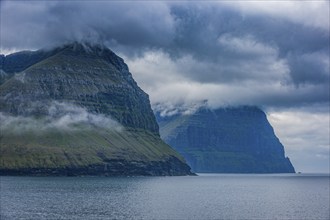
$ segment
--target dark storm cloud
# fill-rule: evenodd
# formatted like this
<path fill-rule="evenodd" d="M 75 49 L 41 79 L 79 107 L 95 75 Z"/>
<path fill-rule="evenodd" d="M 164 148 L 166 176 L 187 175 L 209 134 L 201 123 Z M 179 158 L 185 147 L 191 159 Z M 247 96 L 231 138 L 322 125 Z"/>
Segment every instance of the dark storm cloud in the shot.
<path fill-rule="evenodd" d="M 290 74 L 292 79 L 294 83 L 298 85 L 305 84 L 323 84 L 329 81 L 329 54 L 327 50 L 320 50 L 315 52 L 303 54 L 293 54 L 289 53 L 287 57 L 288 63 L 290 66 Z"/>
<path fill-rule="evenodd" d="M 262 44 L 277 50 L 276 59 L 289 59 L 290 75 L 295 84 L 306 83 L 314 83 L 326 77 L 325 71 L 324 64 L 308 54 L 316 53 L 328 57 L 329 51 L 329 31 L 314 27 L 307 27 L 303 24 L 296 23 L 280 18 L 269 17 L 262 15 L 243 16 L 232 9 L 200 5 L 188 4 L 190 5 L 177 5 L 173 7 L 171 11 L 176 21 L 176 33 L 173 46 L 174 54 L 178 54 L 183 51 L 194 55 L 199 60 L 213 61 L 219 63 L 219 69 L 224 66 L 232 64 L 236 65 L 241 60 L 247 61 L 256 65 L 262 56 L 267 55 L 267 48 L 260 48 L 265 50 L 255 54 L 253 51 L 243 51 L 238 48 L 231 50 L 224 45 L 219 44 L 219 39 L 224 39 L 222 37 L 243 39 L 247 36 L 253 36 L 254 46 L 258 44 Z M 309 74 L 309 77 L 304 77 L 300 78 L 296 75 L 305 75 Z M 195 76 L 199 78 L 200 74 L 198 71 Z M 236 74 L 226 74 L 230 77 Z M 218 80 L 224 80 L 223 76 Z M 302 74 L 301 69 L 305 69 Z M 308 70 L 303 67 L 306 65 Z M 192 71 L 191 76 L 194 76 Z"/>
<path fill-rule="evenodd" d="M 164 83 L 170 84 L 173 88 L 180 87 L 176 79 L 186 80 L 193 85 L 183 87 L 188 90 L 177 89 L 175 95 L 169 91 L 162 95 L 172 99 L 179 96 L 184 100 L 189 93 L 197 99 L 208 99 L 219 105 L 226 102 L 234 104 L 252 104 L 270 106 L 291 106 L 315 103 L 329 103 L 329 29 L 324 19 L 305 19 L 304 8 L 290 15 L 285 7 L 276 9 L 262 8 L 259 14 L 260 5 L 234 4 L 218 2 L 140 2 L 71 1 L 63 2 L 50 1 L 8 2 L 4 0 L 1 4 L 1 46 L 2 50 L 35 49 L 53 46 L 71 41 L 91 41 L 105 44 L 124 56 L 129 64 L 133 65 L 132 71 L 143 88 L 158 95 L 166 90 Z M 155 69 L 152 76 L 145 76 L 153 64 L 159 66 L 167 59 L 168 64 L 163 71 Z M 156 63 L 146 63 L 146 59 L 150 54 L 161 59 Z M 173 76 L 166 81 L 162 81 L 163 85 L 157 84 L 162 74 Z M 139 68 L 145 72 L 136 71 L 136 63 L 149 66 Z M 235 98 L 230 102 L 226 101 L 228 95 Z M 172 73 L 165 72 L 172 65 Z M 157 97 L 151 95 L 154 102 L 158 102 Z M 219 85 L 219 90 L 214 89 L 214 85 Z M 303 6 L 298 5 L 291 8 L 299 8 Z M 201 93 L 206 97 L 199 97 Z M 316 17 L 316 13 L 310 15 Z"/>
<path fill-rule="evenodd" d="M 1 20 L 2 18 L 1 27 L 2 31 L 1 38 L 1 43 L 3 48 L 13 47 L 22 48 L 40 48 L 40 46 L 46 46 L 56 44 L 61 44 L 65 41 L 79 41 L 83 40 L 101 42 L 111 42 L 121 45 L 141 48 L 155 45 L 164 46 L 167 42 L 171 40 L 172 22 L 167 6 L 162 3 L 111 2 L 77 1 L 60 2 L 52 1 L 48 2 L 36 1 L 30 1 L 26 2 L 1 2 Z"/>

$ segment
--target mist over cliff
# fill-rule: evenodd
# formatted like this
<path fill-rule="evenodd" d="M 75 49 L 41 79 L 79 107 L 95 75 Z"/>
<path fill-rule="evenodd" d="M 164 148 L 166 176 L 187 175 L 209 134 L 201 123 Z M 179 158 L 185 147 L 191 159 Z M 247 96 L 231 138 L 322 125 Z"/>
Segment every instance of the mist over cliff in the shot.
<path fill-rule="evenodd" d="M 184 175 L 191 174 L 189 167 L 178 153 L 160 139 L 156 120 L 151 108 L 148 95 L 137 85 L 123 60 L 103 45 L 85 44 L 74 42 L 49 50 L 44 50 L 20 52 L 6 56 L 2 56 L 1 61 L 2 79 L 0 87 L 1 151 L 0 170 L 2 174 L 14 175 Z"/>

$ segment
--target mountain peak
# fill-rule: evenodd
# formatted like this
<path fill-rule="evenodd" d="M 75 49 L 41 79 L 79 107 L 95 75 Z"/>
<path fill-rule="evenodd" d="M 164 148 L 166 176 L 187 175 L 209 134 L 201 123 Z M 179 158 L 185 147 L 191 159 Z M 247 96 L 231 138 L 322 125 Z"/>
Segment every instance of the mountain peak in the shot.
<path fill-rule="evenodd" d="M 103 44 L 87 42 L 83 42 L 73 41 L 75 42 L 68 43 L 61 46 L 62 48 L 70 50 L 77 52 L 85 52 L 90 54 L 97 53 L 101 53 L 107 51 L 107 52 L 112 51 Z"/>
<path fill-rule="evenodd" d="M 93 59 L 91 60 L 99 59 L 111 64 L 112 65 L 118 70 L 122 72 L 126 75 L 130 75 L 128 67 L 125 63 L 123 59 L 115 54 L 115 53 L 106 46 L 104 44 L 100 44 L 88 42 L 79 42 L 75 41 L 75 42 L 68 43 L 53 49 L 53 54 L 60 55 L 64 55 L 69 57 L 78 58 L 81 60 L 86 59 Z"/>
<path fill-rule="evenodd" d="M 22 51 L 7 55 L 6 56 L 2 55 L 0 57 L 0 69 L 7 73 L 8 77 L 0 77 L 0 84 L 1 84 L 16 73 L 20 72 L 37 63 L 41 61 L 56 55 L 67 55 L 73 57 L 85 58 L 98 59 L 102 59 L 112 64 L 119 70 L 124 70 L 128 71 L 128 67 L 124 62 L 122 58 L 119 57 L 113 52 L 103 44 L 92 43 L 88 42 L 79 42 L 75 41 L 57 46 L 52 48 L 46 48 L 34 51 Z"/>
<path fill-rule="evenodd" d="M 1 123 L 0 128 L 3 134 L 1 138 L 2 160 L 0 166 L 0 174 L 26 174 L 65 175 L 69 173 L 73 175 L 181 175 L 190 174 L 190 168 L 185 163 L 183 158 L 160 139 L 158 126 L 151 108 L 148 96 L 137 84 L 132 77 L 124 60 L 103 45 L 74 42 L 48 50 L 41 50 L 29 53 L 19 53 L 4 58 L 0 76 L 4 75 L 0 88 L 0 113 Z"/>

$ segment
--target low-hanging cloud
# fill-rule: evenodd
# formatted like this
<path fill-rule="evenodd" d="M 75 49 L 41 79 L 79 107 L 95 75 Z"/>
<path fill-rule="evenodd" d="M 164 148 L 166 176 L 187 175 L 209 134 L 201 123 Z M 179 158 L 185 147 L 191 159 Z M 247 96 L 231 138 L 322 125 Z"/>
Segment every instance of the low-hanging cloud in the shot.
<path fill-rule="evenodd" d="M 268 57 L 262 56 L 269 64 L 260 67 L 260 69 L 268 68 L 267 71 L 261 71 L 257 69 L 253 69 L 253 65 L 242 59 L 242 66 L 228 65 L 224 67 L 220 64 L 202 62 L 189 56 L 174 60 L 171 59 L 170 55 L 162 51 L 153 51 L 145 53 L 143 57 L 132 59 L 127 57 L 126 60 L 131 68 L 134 69 L 134 76 L 138 83 L 149 95 L 154 109 L 159 110 L 162 105 L 165 111 L 171 112 L 175 106 L 193 106 L 198 103 L 208 100 L 208 105 L 213 108 L 231 105 L 255 105 L 267 107 L 290 108 L 300 106 L 307 106 L 322 103 L 327 107 L 329 85 L 326 83 L 307 83 L 297 86 L 292 83 L 288 83 L 289 78 L 288 74 L 289 68 L 285 60 L 280 60 L 274 55 Z M 235 76 L 227 77 L 221 68 L 230 68 Z M 198 80 L 198 77 L 202 77 L 206 75 L 209 76 L 204 80 Z M 205 72 L 211 68 L 213 72 Z M 241 67 L 245 65 L 246 69 Z"/>
<path fill-rule="evenodd" d="M 62 1 L 40 2 L 33 1 L 29 2 L 1 2 L 1 45 L 2 49 L 11 48 L 37 49 L 61 44 L 73 41 L 90 41 L 100 43 L 109 43 L 113 45 L 126 45 L 139 48 L 147 46 L 152 44 L 157 45 L 165 45 L 172 39 L 173 29 L 173 21 L 168 8 L 165 3 L 160 2 L 156 3 L 150 2 L 146 3 L 132 2 L 128 4 L 124 2 L 100 2 L 78 1 Z M 20 33 L 24 32 L 25 37 L 20 37 Z M 162 19 L 158 19 L 160 15 Z"/>
<path fill-rule="evenodd" d="M 36 1 L 28 2 L 14 1 L 1 1 L 1 50 L 8 51 L 15 49 L 39 49 L 43 47 L 49 47 L 73 41 L 91 41 L 103 43 L 121 55 L 127 60 L 134 77 L 146 78 L 138 76 L 140 72 L 131 64 L 143 58 L 146 62 L 151 53 L 157 56 L 165 56 L 166 60 L 159 62 L 169 62 L 173 67 L 163 65 L 164 70 L 150 72 L 147 67 L 143 67 L 146 74 L 152 75 L 153 85 L 162 82 L 163 75 L 175 75 L 174 78 L 188 79 L 194 83 L 212 83 L 221 85 L 225 83 L 252 81 L 251 85 L 256 84 L 283 83 L 296 86 L 312 84 L 327 89 L 329 82 L 329 6 L 329 1 L 307 2 L 287 2 L 282 5 L 265 2 L 249 3 L 239 2 L 235 3 L 221 2 L 126 2 L 52 1 L 48 2 Z M 140 82 L 143 89 L 147 90 L 148 83 Z M 323 99 L 329 99 L 329 93 L 323 93 Z M 184 93 L 180 93 L 176 96 L 186 97 Z M 311 15 L 306 18 L 306 10 Z M 272 90 L 264 94 L 272 94 Z M 284 105 L 279 101 L 278 106 Z M 263 105 L 268 103 L 255 103 Z M 256 98 L 252 96 L 251 101 Z M 160 100 L 151 100 L 155 102 Z"/>
<path fill-rule="evenodd" d="M 15 116 L 0 112 L 0 119 L 1 123 L 0 128 L 3 133 L 24 133 L 28 132 L 41 133 L 46 132 L 50 130 L 57 129 L 63 131 L 76 131 L 89 129 L 90 130 L 96 130 L 101 128 L 105 129 L 114 130 L 120 132 L 124 128 L 117 122 L 109 116 L 106 116 L 102 114 L 97 114 L 88 112 L 87 110 L 83 108 L 69 103 L 53 101 L 50 105 L 46 107 L 47 111 L 43 116 L 36 117 L 30 116 Z M 33 106 L 37 106 L 40 107 L 40 102 Z"/>

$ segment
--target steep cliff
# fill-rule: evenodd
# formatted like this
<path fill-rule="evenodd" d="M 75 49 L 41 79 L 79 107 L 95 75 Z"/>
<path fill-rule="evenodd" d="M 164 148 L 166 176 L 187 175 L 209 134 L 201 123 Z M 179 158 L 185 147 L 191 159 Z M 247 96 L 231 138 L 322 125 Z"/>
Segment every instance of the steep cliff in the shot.
<path fill-rule="evenodd" d="M 160 139 L 156 120 L 150 106 L 148 95 L 138 87 L 127 67 L 123 60 L 111 51 L 103 46 L 77 43 L 73 43 L 48 51 L 24 52 L 1 57 L 1 65 L 3 78 L 0 88 L 1 148 L 0 170 L 2 174 L 74 175 L 182 175 L 191 174 L 189 168 L 182 157 Z"/>
<path fill-rule="evenodd" d="M 295 172 L 291 162 L 284 156 L 284 147 L 276 136 L 263 111 L 256 107 L 247 107 L 223 108 L 212 110 L 203 107 L 193 114 L 187 115 L 182 114 L 166 117 L 161 117 L 158 113 L 157 118 L 159 123 L 161 136 L 165 142 L 174 147 L 177 151 L 183 155 L 194 172 L 242 173 L 291 173 Z"/>

